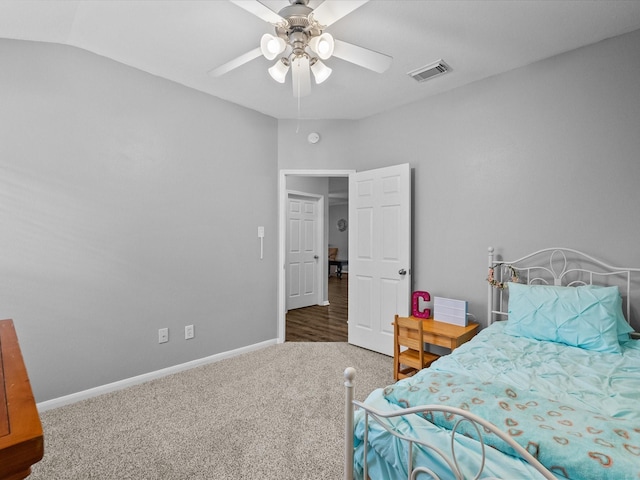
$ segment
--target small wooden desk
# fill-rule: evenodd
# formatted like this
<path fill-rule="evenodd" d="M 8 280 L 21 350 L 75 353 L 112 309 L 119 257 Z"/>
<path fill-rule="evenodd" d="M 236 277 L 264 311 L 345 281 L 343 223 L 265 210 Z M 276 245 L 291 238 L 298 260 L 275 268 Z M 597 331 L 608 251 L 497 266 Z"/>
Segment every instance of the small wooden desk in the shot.
<path fill-rule="evenodd" d="M 25 478 L 30 474 L 32 465 L 42 459 L 44 452 L 44 443 L 42 429 L 37 409 L 19 346 L 14 326 L 12 320 L 0 320 L 0 480 L 20 480 Z"/>
<path fill-rule="evenodd" d="M 475 336 L 479 330 L 479 324 L 471 322 L 465 327 L 455 325 L 436 321 L 432 318 L 428 319 L 423 319 L 423 336 L 425 343 L 448 348 L 452 350 L 465 343 Z"/>
<path fill-rule="evenodd" d="M 422 319 L 411 316 L 407 318 L 417 321 L 422 321 L 423 327 L 423 342 L 431 345 L 435 345 L 453 350 L 473 338 L 479 332 L 479 324 L 471 322 L 465 327 L 455 325 L 436 321 L 431 318 L 427 319 Z M 426 366 L 428 366 L 440 357 L 437 353 L 424 351 L 424 356 L 426 360 Z M 396 334 L 403 334 L 403 332 L 395 329 Z"/>

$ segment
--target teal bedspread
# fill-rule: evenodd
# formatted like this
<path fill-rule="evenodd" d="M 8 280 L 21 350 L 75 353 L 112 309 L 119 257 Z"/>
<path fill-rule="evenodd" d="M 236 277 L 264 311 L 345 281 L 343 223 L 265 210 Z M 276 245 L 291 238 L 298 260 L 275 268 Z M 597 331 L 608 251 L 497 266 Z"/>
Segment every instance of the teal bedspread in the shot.
<path fill-rule="evenodd" d="M 640 478 L 640 424 L 588 411 L 560 402 L 546 398 L 530 391 L 514 388 L 498 382 L 487 381 L 481 382 L 469 376 L 428 370 L 418 379 L 412 379 L 384 389 L 384 397 L 390 402 L 406 408 L 429 404 L 445 404 L 469 411 L 489 421 L 505 432 L 551 471 L 571 479 L 600 478 Z M 456 416 L 430 411 L 423 417 L 439 426 L 452 429 L 457 420 Z M 494 434 L 483 432 L 484 443 L 508 454 L 518 456 L 517 452 Z M 467 422 L 461 424 L 458 432 L 477 439 L 477 431 Z"/>
<path fill-rule="evenodd" d="M 623 344 L 621 355 L 594 352 L 552 343 L 512 337 L 503 332 L 504 324 L 497 323 L 482 331 L 473 341 L 462 346 L 413 377 L 372 393 L 366 403 L 380 410 L 391 410 L 426 404 L 444 404 L 468 410 L 490 421 L 509 434 L 558 477 L 584 480 L 605 478 L 640 479 L 640 341 L 630 341 Z M 387 432 L 376 426 L 370 427 L 369 440 L 370 478 L 375 479 L 406 478 L 406 447 L 390 438 Z M 494 435 L 485 436 L 485 443 L 496 447 L 487 449 L 487 464 L 482 478 L 539 478 L 538 474 L 516 456 L 514 452 Z M 448 432 L 439 427 L 450 428 L 453 420 L 441 414 L 432 414 L 426 419 L 414 415 L 410 418 L 395 419 L 391 422 L 399 431 L 428 436 L 429 441 L 447 451 L 450 440 Z M 458 436 L 458 454 L 466 474 L 471 475 L 479 464 L 479 444 L 471 438 Z M 419 450 L 414 464 L 430 464 L 442 478 L 450 478 L 445 467 L 429 451 Z M 355 443 L 357 468 L 362 454 L 362 413 L 356 417 Z M 473 437 L 476 430 L 464 432 Z"/>

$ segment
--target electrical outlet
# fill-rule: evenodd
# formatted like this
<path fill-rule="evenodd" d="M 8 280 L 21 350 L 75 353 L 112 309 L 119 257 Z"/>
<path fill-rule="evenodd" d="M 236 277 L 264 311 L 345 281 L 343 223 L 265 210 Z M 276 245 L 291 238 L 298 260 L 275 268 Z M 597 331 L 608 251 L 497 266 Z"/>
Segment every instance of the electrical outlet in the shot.
<path fill-rule="evenodd" d="M 169 329 L 167 328 L 160 328 L 158 332 L 159 343 L 165 343 L 169 341 Z"/>
<path fill-rule="evenodd" d="M 185 339 L 190 339 L 194 338 L 194 326 L 192 325 L 188 325 L 186 326 L 185 327 Z"/>

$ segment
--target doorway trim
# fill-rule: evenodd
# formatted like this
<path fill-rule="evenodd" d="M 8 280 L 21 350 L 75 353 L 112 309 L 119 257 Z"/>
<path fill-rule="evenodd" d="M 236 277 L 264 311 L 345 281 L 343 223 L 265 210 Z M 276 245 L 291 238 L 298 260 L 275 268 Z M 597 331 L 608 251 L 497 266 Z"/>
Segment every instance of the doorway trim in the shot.
<path fill-rule="evenodd" d="M 287 184 L 287 176 L 331 177 L 347 177 L 356 170 L 309 170 L 283 169 L 279 171 L 278 186 L 278 266 L 278 303 L 277 336 L 278 343 L 284 343 L 286 330 L 286 317 L 285 313 L 286 309 L 286 209 L 288 197 Z M 325 209 L 330 208 L 327 202 Z"/>

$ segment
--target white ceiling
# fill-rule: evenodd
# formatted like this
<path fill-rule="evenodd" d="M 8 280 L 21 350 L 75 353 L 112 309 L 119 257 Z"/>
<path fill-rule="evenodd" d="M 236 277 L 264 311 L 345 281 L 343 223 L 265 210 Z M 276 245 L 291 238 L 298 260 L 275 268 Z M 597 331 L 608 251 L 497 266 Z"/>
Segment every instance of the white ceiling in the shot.
<path fill-rule="evenodd" d="M 312 85 L 312 93 L 298 104 L 292 93 L 290 74 L 284 86 L 273 81 L 266 70 L 272 63 L 261 57 L 219 78 L 208 76 L 208 71 L 256 47 L 263 33 L 273 33 L 273 27 L 226 0 L 0 0 L 0 38 L 32 40 L 72 45 L 278 118 L 341 119 L 359 119 L 439 93 L 567 51 L 640 28 L 640 0 L 518 0 L 372 0 L 326 29 L 338 39 L 391 55 L 394 60 L 388 72 L 378 74 L 336 58 L 325 61 L 333 70 L 332 76 L 322 85 Z M 444 59 L 453 69 L 449 74 L 419 84 L 406 73 L 438 60 Z M 289 4 L 288 0 L 263 0 L 264 4 L 276 11 Z M 322 0 L 310 0 L 309 6 L 316 8 Z"/>

